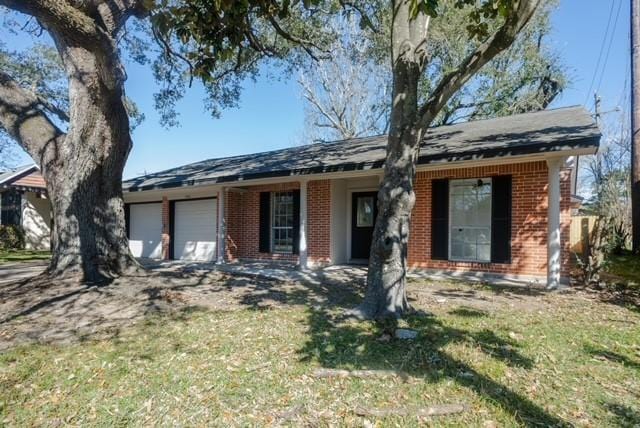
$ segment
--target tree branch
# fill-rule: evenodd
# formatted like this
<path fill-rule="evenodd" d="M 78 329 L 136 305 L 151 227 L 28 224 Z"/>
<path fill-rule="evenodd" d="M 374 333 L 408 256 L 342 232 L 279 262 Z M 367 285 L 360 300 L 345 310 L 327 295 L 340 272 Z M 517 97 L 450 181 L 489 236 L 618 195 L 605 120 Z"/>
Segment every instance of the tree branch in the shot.
<path fill-rule="evenodd" d="M 0 5 L 4 6 L 8 8 L 34 17 L 45 26 L 59 31 L 63 31 L 66 35 L 73 36 L 74 40 L 81 43 L 85 46 L 98 41 L 102 43 L 103 32 L 90 17 L 80 10 L 74 7 L 66 0 L 0 0 Z"/>
<path fill-rule="evenodd" d="M 512 9 L 499 30 L 490 37 L 465 59 L 456 70 L 445 75 L 434 90 L 429 98 L 421 108 L 418 117 L 418 128 L 423 131 L 428 128 L 439 112 L 456 92 L 487 63 L 510 46 L 524 26 L 528 23 L 541 1 L 542 0 L 518 0 L 513 3 Z"/>
<path fill-rule="evenodd" d="M 274 29 L 278 35 L 291 42 L 297 44 L 303 48 L 312 59 L 318 61 L 319 59 L 314 52 L 312 48 L 314 48 L 321 52 L 325 52 L 322 49 L 309 40 L 298 37 L 291 34 L 284 30 L 273 16 L 269 16 L 268 19 Z"/>
<path fill-rule="evenodd" d="M 56 126 L 42 110 L 42 103 L 39 97 L 19 86 L 9 75 L 0 70 L 0 126 L 42 166 L 45 153 L 52 146 L 62 143 L 66 134 Z"/>
<path fill-rule="evenodd" d="M 149 13 L 149 9 L 145 5 L 145 1 L 141 0 L 93 0 L 92 2 L 102 21 L 110 34 L 116 34 L 124 24 L 131 16 L 135 16 L 139 18 L 143 18 Z"/>

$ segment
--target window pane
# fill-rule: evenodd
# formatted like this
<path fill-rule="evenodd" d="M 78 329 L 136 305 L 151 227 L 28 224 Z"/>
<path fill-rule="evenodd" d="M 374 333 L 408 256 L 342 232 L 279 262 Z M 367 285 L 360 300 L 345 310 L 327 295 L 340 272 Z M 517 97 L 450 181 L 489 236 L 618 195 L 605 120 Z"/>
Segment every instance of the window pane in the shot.
<path fill-rule="evenodd" d="M 293 253 L 293 192 L 274 192 L 272 198 L 272 251 L 275 253 Z"/>
<path fill-rule="evenodd" d="M 373 204 L 374 198 L 370 196 L 366 197 L 358 197 L 357 200 L 357 214 L 356 212 L 357 227 L 372 227 L 374 219 L 374 208 Z"/>
<path fill-rule="evenodd" d="M 491 179 L 485 179 L 457 180 L 450 181 L 450 220 L 451 224 L 450 233 L 450 255 L 452 259 L 476 261 L 490 261 L 491 211 Z"/>
<path fill-rule="evenodd" d="M 490 261 L 491 257 L 490 250 L 490 246 L 488 245 L 478 245 L 477 248 L 477 259 L 480 261 Z"/>

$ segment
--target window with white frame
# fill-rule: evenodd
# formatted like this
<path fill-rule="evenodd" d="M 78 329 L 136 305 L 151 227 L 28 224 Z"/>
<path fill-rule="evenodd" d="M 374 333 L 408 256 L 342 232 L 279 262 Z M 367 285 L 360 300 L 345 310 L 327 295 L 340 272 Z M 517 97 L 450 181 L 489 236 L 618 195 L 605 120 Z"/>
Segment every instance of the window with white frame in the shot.
<path fill-rule="evenodd" d="M 273 253 L 293 254 L 293 243 L 294 209 L 293 192 L 273 192 L 271 205 L 272 209 L 272 214 L 271 225 L 272 231 L 271 235 L 272 239 L 271 246 Z"/>
<path fill-rule="evenodd" d="M 450 181 L 450 205 L 449 259 L 453 260 L 489 262 L 491 258 L 491 205 L 492 183 L 490 178 L 455 180 Z"/>

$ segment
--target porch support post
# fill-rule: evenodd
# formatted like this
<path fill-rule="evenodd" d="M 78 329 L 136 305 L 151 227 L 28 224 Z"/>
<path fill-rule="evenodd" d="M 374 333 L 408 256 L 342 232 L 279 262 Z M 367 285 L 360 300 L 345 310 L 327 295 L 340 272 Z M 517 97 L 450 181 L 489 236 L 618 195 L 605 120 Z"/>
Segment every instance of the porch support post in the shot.
<path fill-rule="evenodd" d="M 300 183 L 300 213 L 299 236 L 299 263 L 300 269 L 304 270 L 307 269 L 308 265 L 307 261 L 308 257 L 306 233 L 307 225 L 307 180 L 302 180 Z"/>
<path fill-rule="evenodd" d="M 563 159 L 561 158 L 547 159 L 548 173 L 548 246 L 547 251 L 548 255 L 547 272 L 547 288 L 554 289 L 560 287 L 561 261 L 560 217 L 560 169 Z"/>
<path fill-rule="evenodd" d="M 221 264 L 225 262 L 226 242 L 226 230 L 225 207 L 225 201 L 227 194 L 227 187 L 222 187 L 218 193 L 218 214 L 217 218 L 218 242 L 218 247 L 217 262 Z"/>

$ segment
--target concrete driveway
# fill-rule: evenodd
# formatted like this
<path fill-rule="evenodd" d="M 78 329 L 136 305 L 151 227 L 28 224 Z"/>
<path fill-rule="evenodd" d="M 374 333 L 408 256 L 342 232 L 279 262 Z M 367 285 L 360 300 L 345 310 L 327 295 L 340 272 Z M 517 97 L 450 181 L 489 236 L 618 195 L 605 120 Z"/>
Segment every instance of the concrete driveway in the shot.
<path fill-rule="evenodd" d="M 8 283 L 35 276 L 43 272 L 46 268 L 48 264 L 48 260 L 38 260 L 40 261 L 18 262 L 13 262 L 4 264 L 0 264 L 0 284 Z"/>

